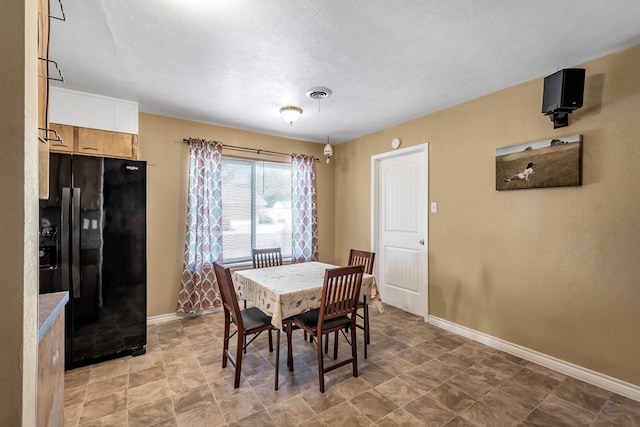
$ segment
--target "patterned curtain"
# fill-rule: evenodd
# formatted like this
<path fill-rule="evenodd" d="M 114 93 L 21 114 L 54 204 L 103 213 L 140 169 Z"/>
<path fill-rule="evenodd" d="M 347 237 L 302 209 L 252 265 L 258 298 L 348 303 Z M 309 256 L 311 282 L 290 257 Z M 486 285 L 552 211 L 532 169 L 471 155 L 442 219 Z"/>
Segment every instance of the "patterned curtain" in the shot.
<path fill-rule="evenodd" d="M 184 261 L 176 312 L 196 313 L 209 308 L 221 306 L 221 300 L 213 269 L 213 261 L 222 262 L 222 185 L 221 160 L 222 144 L 214 141 L 190 140 L 189 181 Z"/>
<path fill-rule="evenodd" d="M 317 223 L 316 190 L 315 158 L 300 154 L 293 154 L 291 165 L 292 188 L 292 261 L 296 262 L 316 261 L 318 257 L 317 242 L 318 244 Z"/>

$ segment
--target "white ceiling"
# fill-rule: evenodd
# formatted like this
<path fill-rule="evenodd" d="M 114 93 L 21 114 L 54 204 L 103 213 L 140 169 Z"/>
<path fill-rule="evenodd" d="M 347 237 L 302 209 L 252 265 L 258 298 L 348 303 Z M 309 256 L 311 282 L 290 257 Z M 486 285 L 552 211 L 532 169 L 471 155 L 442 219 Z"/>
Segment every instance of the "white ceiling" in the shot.
<path fill-rule="evenodd" d="M 66 81 L 59 87 L 137 101 L 141 111 L 309 141 L 340 143 L 566 68 L 640 43 L 640 0 L 394 0 L 62 0 L 66 22 L 51 20 L 50 58 L 58 63 Z M 299 121 L 291 126 L 279 116 L 279 107 L 291 104 L 305 109 Z M 330 98 L 320 101 L 307 98 L 304 93 L 314 86 L 326 86 L 334 92 Z M 58 1 L 51 0 L 51 15 L 60 16 Z"/>

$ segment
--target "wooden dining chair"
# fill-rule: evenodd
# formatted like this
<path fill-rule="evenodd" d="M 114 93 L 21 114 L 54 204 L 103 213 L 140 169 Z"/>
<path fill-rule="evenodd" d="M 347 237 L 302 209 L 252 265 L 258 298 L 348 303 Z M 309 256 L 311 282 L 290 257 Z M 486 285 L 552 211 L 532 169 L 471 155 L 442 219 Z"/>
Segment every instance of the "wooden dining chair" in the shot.
<path fill-rule="evenodd" d="M 262 268 L 266 267 L 279 266 L 283 264 L 282 259 L 281 248 L 276 248 L 252 249 L 253 268 Z"/>
<path fill-rule="evenodd" d="M 237 297 L 229 269 L 216 262 L 214 262 L 214 271 L 220 291 L 225 315 L 224 337 L 222 367 L 226 368 L 228 360 L 235 367 L 234 388 L 239 388 L 243 356 L 247 347 L 264 331 L 268 331 L 269 351 L 273 352 L 272 331 L 275 327 L 271 323 L 271 317 L 255 307 L 242 310 L 239 307 Z M 237 334 L 236 356 L 229 351 L 229 342 Z M 230 334 L 231 324 L 236 325 L 236 330 Z M 277 363 L 276 365 L 276 391 L 278 383 Z M 254 335 L 247 343 L 246 337 Z M 278 335 L 278 351 L 279 349 L 279 333 Z"/>
<path fill-rule="evenodd" d="M 252 248 L 252 258 L 253 268 L 262 268 L 282 265 L 282 261 L 281 248 L 277 247 L 278 248 L 266 248 L 260 249 Z M 248 301 L 244 300 L 244 308 L 247 309 L 247 302 Z"/>
<path fill-rule="evenodd" d="M 367 345 L 370 344 L 369 319 L 369 306 L 364 295 L 358 303 L 358 309 L 356 312 L 356 317 L 362 320 L 362 324 L 356 322 L 356 327 L 364 331 L 364 358 L 367 359 Z M 350 249 L 348 261 L 348 266 L 359 265 L 364 266 L 364 273 L 368 274 L 372 274 L 375 257 L 375 253 L 372 252 L 354 249 Z M 334 341 L 334 358 L 337 353 L 338 337 L 337 332 Z M 325 353 L 328 353 L 328 339 L 324 344 Z M 358 314 L 360 309 L 362 309 L 362 315 Z"/>
<path fill-rule="evenodd" d="M 288 352 L 287 363 L 289 370 L 293 372 L 292 331 L 294 326 L 302 329 L 315 339 L 317 347 L 318 371 L 320 391 L 324 393 L 324 374 L 347 364 L 352 364 L 353 376 L 358 377 L 357 356 L 357 346 L 355 326 L 356 320 L 355 314 L 357 309 L 362 282 L 362 277 L 364 269 L 362 265 L 347 267 L 342 267 L 326 270 L 323 284 L 320 308 L 285 319 L 284 323 L 287 335 L 288 345 Z M 328 340 L 331 332 L 343 331 L 348 328 L 351 333 L 350 343 L 351 347 L 351 357 L 329 366 L 325 366 L 322 348 L 323 340 Z M 334 359 L 338 355 L 334 353 Z"/>
<path fill-rule="evenodd" d="M 349 266 L 358 265 L 364 265 L 364 273 L 368 274 L 372 274 L 375 257 L 375 253 L 351 248 L 349 256 L 348 263 Z M 366 295 L 358 302 L 358 310 L 362 309 L 362 316 L 356 312 L 357 317 L 362 320 L 362 324 L 356 323 L 356 327 L 363 330 L 364 334 L 364 358 L 367 359 L 367 345 L 370 344 L 369 315 L 369 308 L 366 300 Z"/>

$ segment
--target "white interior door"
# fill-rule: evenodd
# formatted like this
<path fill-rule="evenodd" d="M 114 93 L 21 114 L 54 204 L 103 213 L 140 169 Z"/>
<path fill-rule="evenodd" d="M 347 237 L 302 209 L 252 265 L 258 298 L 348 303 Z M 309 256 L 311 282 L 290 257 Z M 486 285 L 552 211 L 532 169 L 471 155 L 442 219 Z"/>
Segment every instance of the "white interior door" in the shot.
<path fill-rule="evenodd" d="M 427 229 L 427 177 L 428 157 L 427 143 L 422 145 L 379 155 L 372 157 L 372 226 L 373 246 L 376 252 L 376 275 L 383 303 L 388 304 L 427 318 L 428 312 L 428 297 L 427 280 L 428 276 L 427 247 L 428 240 Z"/>

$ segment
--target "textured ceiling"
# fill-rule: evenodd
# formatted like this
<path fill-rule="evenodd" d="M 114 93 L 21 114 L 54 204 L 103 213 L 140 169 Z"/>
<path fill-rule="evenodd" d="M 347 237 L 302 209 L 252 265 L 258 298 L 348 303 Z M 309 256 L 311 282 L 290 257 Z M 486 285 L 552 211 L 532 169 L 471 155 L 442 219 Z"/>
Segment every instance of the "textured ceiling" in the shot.
<path fill-rule="evenodd" d="M 55 86 L 136 101 L 141 111 L 310 141 L 340 143 L 545 75 L 640 43 L 640 0 L 447 0 L 252 0 L 62 0 L 66 21 L 51 20 L 50 58 L 59 64 L 66 81 Z M 291 104 L 305 109 L 299 121 L 291 126 L 279 116 L 279 107 Z M 305 97 L 306 90 L 321 85 L 334 91 L 330 98 L 319 101 Z M 58 2 L 51 1 L 52 15 L 60 16 Z"/>

